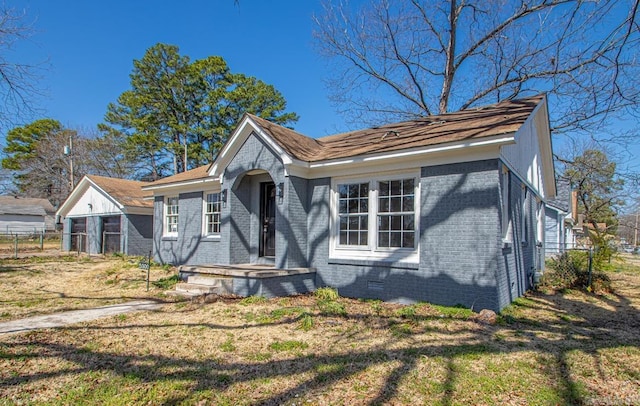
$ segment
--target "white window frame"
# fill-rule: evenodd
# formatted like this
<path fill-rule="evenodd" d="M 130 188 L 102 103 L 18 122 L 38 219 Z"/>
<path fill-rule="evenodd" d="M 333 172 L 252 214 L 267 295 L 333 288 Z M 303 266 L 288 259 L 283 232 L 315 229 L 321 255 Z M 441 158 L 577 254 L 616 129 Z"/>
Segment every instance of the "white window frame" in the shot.
<path fill-rule="evenodd" d="M 377 174 L 373 176 L 348 176 L 332 178 L 330 196 L 330 259 L 348 259 L 382 261 L 411 263 L 415 264 L 419 263 L 420 240 L 420 170 L 392 172 Z M 390 247 L 378 247 L 378 214 L 385 214 L 378 212 L 378 182 L 414 178 L 414 248 Z M 369 183 L 368 214 L 368 245 L 340 245 L 339 212 L 339 184 L 354 184 L 357 183 Z"/>
<path fill-rule="evenodd" d="M 513 235 L 512 230 L 512 220 L 510 211 L 511 207 L 511 203 L 510 201 L 511 195 L 510 190 L 511 186 L 510 171 L 503 163 L 501 174 L 502 179 L 501 183 L 502 201 L 502 217 L 501 221 L 503 241 L 503 247 L 508 247 L 512 242 Z"/>
<path fill-rule="evenodd" d="M 523 182 L 522 186 L 522 192 L 523 198 L 522 196 L 521 229 L 521 243 L 525 245 L 528 243 L 529 237 L 528 239 L 529 229 L 529 214 L 530 214 L 528 197 L 529 195 L 529 191 L 526 185 Z"/>
<path fill-rule="evenodd" d="M 203 228 L 202 233 L 204 237 L 215 239 L 220 239 L 221 215 L 222 211 L 221 190 L 211 190 L 203 193 L 203 212 L 202 222 Z M 219 231 L 215 232 L 209 232 L 208 229 L 209 224 L 207 220 L 209 215 L 215 213 L 215 211 L 210 213 L 207 211 L 208 207 L 208 195 L 218 194 L 218 199 L 219 209 L 218 213 L 220 217 Z"/>
<path fill-rule="evenodd" d="M 164 236 L 170 236 L 170 237 L 178 235 L 179 207 L 179 198 L 176 194 L 171 196 L 166 196 L 164 200 L 163 211 L 163 224 Z M 175 231 L 171 231 L 169 225 L 169 219 L 173 217 L 177 218 L 176 219 L 175 223 Z M 171 207 L 175 207 L 175 213 L 168 214 Z M 168 203 L 175 199 L 175 205 Z"/>

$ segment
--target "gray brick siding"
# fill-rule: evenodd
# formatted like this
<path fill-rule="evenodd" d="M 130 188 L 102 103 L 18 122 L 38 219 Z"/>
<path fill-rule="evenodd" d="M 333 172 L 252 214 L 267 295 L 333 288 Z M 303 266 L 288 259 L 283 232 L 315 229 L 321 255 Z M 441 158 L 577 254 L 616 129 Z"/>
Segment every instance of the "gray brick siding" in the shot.
<path fill-rule="evenodd" d="M 124 238 L 122 239 L 123 251 L 128 255 L 147 255 L 152 250 L 153 244 L 153 216 L 149 215 L 139 215 L 129 214 L 123 217 L 123 225 L 122 234 Z"/>
<path fill-rule="evenodd" d="M 203 209 L 203 192 L 194 192 L 179 194 L 178 237 L 163 237 L 164 205 L 164 196 L 156 196 L 154 204 L 154 221 L 155 225 L 153 231 L 154 257 L 156 261 L 163 264 L 167 263 L 175 265 L 190 264 L 203 264 L 220 263 L 220 257 L 223 252 L 220 248 L 221 240 L 203 237 L 202 219 Z"/>

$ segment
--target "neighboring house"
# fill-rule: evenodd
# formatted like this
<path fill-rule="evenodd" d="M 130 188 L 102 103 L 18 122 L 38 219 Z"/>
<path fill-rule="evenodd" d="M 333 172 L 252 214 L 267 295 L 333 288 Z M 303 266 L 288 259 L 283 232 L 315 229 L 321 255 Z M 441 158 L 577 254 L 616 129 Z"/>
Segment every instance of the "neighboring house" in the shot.
<path fill-rule="evenodd" d="M 63 220 L 63 250 L 86 252 L 92 254 L 116 252 L 132 255 L 148 255 L 152 248 L 153 220 L 153 200 L 145 200 L 141 187 L 147 184 L 142 182 L 91 175 L 85 175 L 56 213 Z"/>
<path fill-rule="evenodd" d="M 39 198 L 25 198 L 14 196 L 0 196 L 0 234 L 25 234 L 29 233 L 36 234 L 55 230 L 55 210 L 52 205 L 47 199 Z"/>
<path fill-rule="evenodd" d="M 213 164 L 154 182 L 142 188 L 155 196 L 154 255 L 159 262 L 181 265 L 192 274 L 217 272 L 231 277 L 232 293 L 270 296 L 307 291 L 324 286 L 336 287 L 341 295 L 410 303 L 419 301 L 500 310 L 531 287 L 535 274 L 543 269 L 544 221 L 544 202 L 556 196 L 546 97 L 538 96 L 479 108 L 314 139 L 246 113 Z M 272 275 L 280 279 L 268 283 L 258 278 Z"/>
<path fill-rule="evenodd" d="M 571 187 L 568 181 L 564 180 L 558 180 L 557 185 L 557 194 L 556 198 L 547 200 L 545 208 L 545 255 L 549 256 L 562 253 L 569 249 L 576 248 L 576 237 L 574 215 L 571 200 L 575 194 L 571 192 Z"/>

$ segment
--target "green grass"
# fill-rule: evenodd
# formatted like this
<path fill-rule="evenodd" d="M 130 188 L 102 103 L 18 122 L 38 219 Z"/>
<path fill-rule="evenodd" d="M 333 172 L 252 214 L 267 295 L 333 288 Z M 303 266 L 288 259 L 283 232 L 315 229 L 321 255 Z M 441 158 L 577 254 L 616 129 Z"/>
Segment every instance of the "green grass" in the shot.
<path fill-rule="evenodd" d="M 169 277 L 161 278 L 159 280 L 152 282 L 153 285 L 157 287 L 162 289 L 167 290 L 173 289 L 178 282 L 180 282 L 180 277 L 176 274 Z"/>
<path fill-rule="evenodd" d="M 293 340 L 287 340 L 283 341 L 276 341 L 270 344 L 269 347 L 272 351 L 280 352 L 289 351 L 287 352 L 302 350 L 306 349 L 310 346 L 306 343 L 301 341 Z"/>

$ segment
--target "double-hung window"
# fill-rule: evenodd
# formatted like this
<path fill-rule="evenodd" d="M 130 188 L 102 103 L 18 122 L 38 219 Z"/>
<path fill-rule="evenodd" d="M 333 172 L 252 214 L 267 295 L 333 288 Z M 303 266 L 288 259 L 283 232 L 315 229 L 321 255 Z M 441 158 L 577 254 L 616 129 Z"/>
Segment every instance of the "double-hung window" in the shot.
<path fill-rule="evenodd" d="M 417 232 L 419 215 L 417 198 L 419 186 L 418 174 L 405 174 L 388 174 L 368 179 L 337 179 L 332 182 L 333 210 L 331 256 L 335 258 L 345 258 L 381 260 L 390 259 L 397 261 L 418 262 L 418 249 Z"/>
<path fill-rule="evenodd" d="M 415 248 L 415 179 L 409 178 L 396 180 L 382 181 L 378 182 L 378 238 L 377 245 L 381 248 Z"/>
<path fill-rule="evenodd" d="M 178 207 L 179 200 L 177 196 L 173 196 L 171 197 L 167 197 L 165 201 L 165 235 L 177 235 L 178 231 Z"/>
<path fill-rule="evenodd" d="M 221 217 L 221 204 L 220 193 L 208 193 L 205 195 L 204 208 L 204 231 L 205 235 L 214 235 L 220 233 Z"/>

